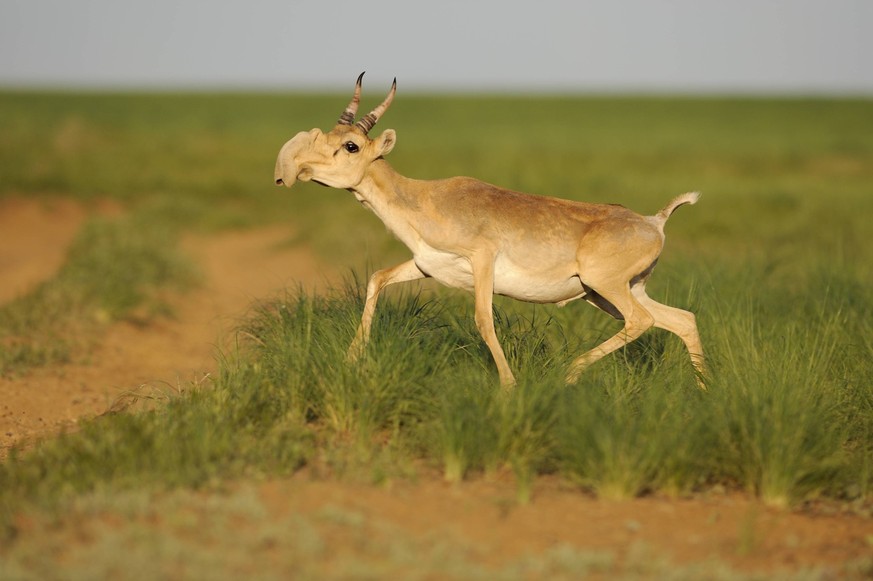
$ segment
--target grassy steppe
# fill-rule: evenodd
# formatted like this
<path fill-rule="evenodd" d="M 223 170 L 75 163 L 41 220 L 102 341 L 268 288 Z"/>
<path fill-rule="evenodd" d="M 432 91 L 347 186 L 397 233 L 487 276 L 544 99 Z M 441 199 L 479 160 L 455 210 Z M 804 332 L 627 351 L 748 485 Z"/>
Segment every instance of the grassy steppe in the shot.
<path fill-rule="evenodd" d="M 12 457 L 0 467 L 0 521 L 13 533 L 11 514 L 27 503 L 58 507 L 86 492 L 199 486 L 240 478 L 288 473 L 307 463 L 378 482 L 435 466 L 451 481 L 509 468 L 518 476 L 520 501 L 526 499 L 537 474 L 556 473 L 605 498 L 657 492 L 684 494 L 717 486 L 747 490 L 772 504 L 793 505 L 819 497 L 855 503 L 870 499 L 873 484 L 873 244 L 869 236 L 873 204 L 873 105 L 870 101 L 778 99 L 428 97 L 401 95 L 379 125 L 398 129 L 399 142 L 390 160 L 401 173 L 422 179 L 467 174 L 514 189 L 590 201 L 618 202 L 645 213 L 655 212 L 673 195 L 695 189 L 705 194 L 697 206 L 681 209 L 668 224 L 668 245 L 648 290 L 655 299 L 695 311 L 713 370 L 709 392 L 698 392 L 679 339 L 656 330 L 595 366 L 569 389 L 560 382 L 567 360 L 617 330 L 615 321 L 579 302 L 562 309 L 497 300 L 498 331 L 520 383 L 512 394 L 501 394 L 489 355 L 476 333 L 469 296 L 428 286 L 389 291 L 380 308 L 370 351 L 361 366 L 349 367 L 342 358 L 360 314 L 362 282 L 356 279 L 327 297 L 294 293 L 259 307 L 241 332 L 239 350 L 223 355 L 220 377 L 210 389 L 194 389 L 153 413 L 108 416 L 86 423 L 81 430 Z M 368 265 L 385 266 L 405 257 L 404 250 L 347 194 L 304 183 L 289 191 L 271 189 L 272 165 L 280 144 L 299 130 L 332 125 L 347 100 L 345 96 L 223 95 L 118 95 L 0 94 L 0 195 L 72 196 L 86 203 L 107 198 L 118 201 L 139 226 L 122 232 L 166 231 L 149 239 L 150 250 L 169 253 L 160 264 L 178 264 L 174 240 L 180 233 L 287 220 L 325 259 L 354 269 L 362 279 Z M 91 277 L 104 277 L 115 260 L 90 262 Z M 51 301 L 30 312 L 53 312 Z"/>

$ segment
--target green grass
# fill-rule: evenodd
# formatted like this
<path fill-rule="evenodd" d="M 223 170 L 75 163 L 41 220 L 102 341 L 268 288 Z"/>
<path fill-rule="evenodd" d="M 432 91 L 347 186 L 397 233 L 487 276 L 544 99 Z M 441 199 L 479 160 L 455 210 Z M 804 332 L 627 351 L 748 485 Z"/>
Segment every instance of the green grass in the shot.
<path fill-rule="evenodd" d="M 7 534 L 15 532 L 13 515 L 27 505 L 61 509 L 88 492 L 199 487 L 252 476 L 286 474 L 305 464 L 336 474 L 375 481 L 411 473 L 423 464 L 456 481 L 507 468 L 517 476 L 519 501 L 525 501 L 538 474 L 555 474 L 604 498 L 653 493 L 686 494 L 718 487 L 746 490 L 773 505 L 795 506 L 818 498 L 868 504 L 873 492 L 873 248 L 868 231 L 873 208 L 873 103 L 868 101 L 573 98 L 481 98 L 400 96 L 381 124 L 399 130 L 399 142 L 390 160 L 401 173 L 426 179 L 465 173 L 518 190 L 613 203 L 652 213 L 678 192 L 702 190 L 701 203 L 678 213 L 667 226 L 668 246 L 648 289 L 655 299 L 695 311 L 712 369 L 709 392 L 698 391 L 681 341 L 656 330 L 587 370 L 576 386 L 562 386 L 566 362 L 618 330 L 615 321 L 579 302 L 562 309 L 496 300 L 498 332 L 520 385 L 508 396 L 499 389 L 492 361 L 476 332 L 470 296 L 425 286 L 389 291 L 381 302 L 368 354 L 357 367 L 343 361 L 361 310 L 361 281 L 322 297 L 296 294 L 260 307 L 243 327 L 238 350 L 225 354 L 214 385 L 189 390 L 147 414 L 113 414 L 83 423 L 82 429 L 13 456 L 0 467 L 0 519 Z M 347 99 L 341 96 L 5 94 L 0 95 L 0 195 L 68 195 L 84 201 L 110 197 L 122 203 L 139 226 L 121 231 L 146 238 L 119 244 L 109 224 L 94 224 L 81 235 L 86 271 L 73 255 L 63 273 L 15 308 L 2 310 L 4 356 L 17 329 L 97 295 L 88 312 L 123 313 L 175 277 L 174 238 L 182 232 L 286 220 L 326 259 L 359 273 L 404 259 L 406 252 L 348 194 L 302 183 L 289 192 L 271 187 L 273 159 L 281 144 L 300 129 L 331 126 Z M 48 328 L 32 351 L 53 349 L 64 325 Z M 133 272 L 113 267 L 133 255 L 142 266 Z"/>
<path fill-rule="evenodd" d="M 450 480 L 507 466 L 515 471 L 522 485 L 536 474 L 559 471 L 603 496 L 626 497 L 652 491 L 689 492 L 717 484 L 743 487 L 773 504 L 788 505 L 821 495 L 837 498 L 869 494 L 870 414 L 869 358 L 853 358 L 847 337 L 859 336 L 867 322 L 843 315 L 842 299 L 825 300 L 821 316 L 804 321 L 771 315 L 768 329 L 759 329 L 754 311 L 775 311 L 779 296 L 749 308 L 741 302 L 722 304 L 701 292 L 692 298 L 701 310 L 719 309 L 704 335 L 714 371 L 709 392 L 697 391 L 687 356 L 678 340 L 657 330 L 627 350 L 589 369 L 576 386 L 564 387 L 561 380 L 565 363 L 576 351 L 567 348 L 566 328 L 586 315 L 582 304 L 556 312 L 550 320 L 541 315 L 548 307 L 518 307 L 507 301 L 497 326 L 514 368 L 522 370 L 519 388 L 507 395 L 497 388 L 490 357 L 476 335 L 469 300 L 449 294 L 425 302 L 418 296 L 403 295 L 385 304 L 374 328 L 375 343 L 360 367 L 342 364 L 344 350 L 351 339 L 360 301 L 346 293 L 332 299 L 292 298 L 260 313 L 246 333 L 256 339 L 240 364 L 258 370 L 246 383 L 285 387 L 293 415 L 324 427 L 337 437 L 351 434 L 366 441 L 379 430 L 390 444 L 441 464 Z"/>

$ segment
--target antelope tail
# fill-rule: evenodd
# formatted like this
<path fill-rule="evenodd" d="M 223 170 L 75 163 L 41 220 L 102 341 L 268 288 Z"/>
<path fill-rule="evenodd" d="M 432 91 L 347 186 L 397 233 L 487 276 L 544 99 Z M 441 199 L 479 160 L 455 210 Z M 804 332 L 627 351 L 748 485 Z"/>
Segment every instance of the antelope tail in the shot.
<path fill-rule="evenodd" d="M 672 200 L 662 209 L 655 216 L 656 220 L 663 225 L 675 210 L 679 207 L 686 204 L 695 204 L 698 200 L 700 196 L 700 192 L 690 192 L 677 196 Z"/>

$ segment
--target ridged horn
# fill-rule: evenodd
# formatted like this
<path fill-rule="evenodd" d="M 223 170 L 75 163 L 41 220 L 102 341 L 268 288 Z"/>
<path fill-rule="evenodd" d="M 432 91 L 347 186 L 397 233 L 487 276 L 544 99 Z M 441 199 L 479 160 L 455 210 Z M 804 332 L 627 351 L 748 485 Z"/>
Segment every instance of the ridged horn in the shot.
<path fill-rule="evenodd" d="M 343 125 L 353 125 L 355 117 L 359 105 L 362 83 L 362 77 L 364 76 L 364 72 L 362 72 L 357 79 L 354 94 L 352 99 L 338 120 L 338 124 Z"/>
<path fill-rule="evenodd" d="M 366 135 L 371 130 L 390 105 L 396 92 L 396 77 L 394 78 L 391 89 L 383 102 L 372 111 L 357 121 L 356 126 L 360 128 Z"/>

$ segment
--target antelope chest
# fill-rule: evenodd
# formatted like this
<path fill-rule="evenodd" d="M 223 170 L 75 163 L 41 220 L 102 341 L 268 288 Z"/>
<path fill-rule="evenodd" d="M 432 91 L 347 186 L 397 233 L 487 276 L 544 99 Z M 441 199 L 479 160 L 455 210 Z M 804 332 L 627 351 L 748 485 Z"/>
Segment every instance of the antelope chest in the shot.
<path fill-rule="evenodd" d="M 474 283 L 471 264 L 468 259 L 459 255 L 434 249 L 425 244 L 414 255 L 414 259 L 417 266 L 424 273 L 447 286 L 472 291 L 474 287 Z"/>

